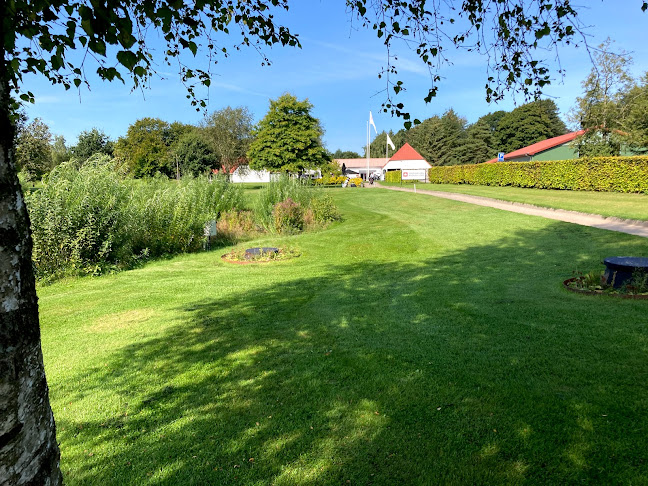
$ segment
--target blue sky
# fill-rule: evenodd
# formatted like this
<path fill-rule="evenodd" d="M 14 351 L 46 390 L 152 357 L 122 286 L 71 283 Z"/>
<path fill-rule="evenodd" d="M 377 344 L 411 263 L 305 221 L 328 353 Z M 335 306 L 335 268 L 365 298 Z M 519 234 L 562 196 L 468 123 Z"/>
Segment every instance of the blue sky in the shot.
<path fill-rule="evenodd" d="M 247 106 L 258 121 L 268 110 L 268 101 L 288 91 L 301 99 L 308 98 L 314 106 L 313 114 L 319 118 L 325 131 L 324 143 L 331 152 L 337 149 L 361 151 L 366 139 L 366 122 L 371 109 L 378 130 L 399 130 L 404 121 L 379 112 L 384 96 L 385 81 L 377 76 L 386 63 L 386 50 L 374 32 L 352 24 L 343 0 L 302 0 L 293 3 L 290 12 L 279 17 L 301 38 L 302 49 L 276 47 L 264 51 L 272 62 L 272 66 L 261 66 L 262 58 L 252 49 L 235 52 L 228 59 L 221 59 L 213 68 L 214 77 L 209 92 L 208 113 L 229 106 Z M 35 93 L 36 103 L 25 108 L 30 119 L 40 117 L 49 125 L 52 133 L 63 135 L 70 146 L 81 131 L 97 127 L 114 139 L 125 134 L 129 124 L 143 117 L 156 117 L 166 120 L 197 124 L 205 114 L 194 110 L 186 98 L 186 91 L 172 68 L 160 64 L 159 71 L 164 78 L 152 80 L 150 89 L 132 92 L 127 84 L 102 82 L 89 76 L 91 89 L 66 90 L 35 77 L 25 78 L 24 88 Z M 497 105 L 485 102 L 486 65 L 483 57 L 462 52 L 447 52 L 454 64 L 442 67 L 438 96 L 428 105 L 422 100 L 431 84 L 430 75 L 415 54 L 403 46 L 397 46 L 399 76 L 409 89 L 397 97 L 413 116 L 422 120 L 452 108 L 471 123 L 486 113 L 501 109 L 510 110 L 526 100 L 511 96 Z M 586 0 L 580 10 L 590 45 L 596 46 L 609 36 L 615 41 L 615 48 L 629 51 L 634 59 L 633 74 L 637 76 L 648 70 L 648 44 L 645 39 L 648 16 L 640 11 L 641 1 Z M 567 73 L 545 91 L 556 102 L 563 118 L 581 91 L 581 83 L 591 69 L 590 58 L 584 49 L 566 48 L 560 51 L 560 63 Z"/>

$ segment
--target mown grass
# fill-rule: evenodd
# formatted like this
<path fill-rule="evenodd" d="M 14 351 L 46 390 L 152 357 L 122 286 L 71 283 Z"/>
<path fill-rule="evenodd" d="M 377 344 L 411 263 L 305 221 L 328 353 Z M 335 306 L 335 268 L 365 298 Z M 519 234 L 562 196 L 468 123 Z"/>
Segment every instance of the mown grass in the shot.
<path fill-rule="evenodd" d="M 648 256 L 648 244 L 643 238 L 432 198 L 387 191 L 332 191 L 346 219 L 321 232 L 254 242 L 290 246 L 303 252 L 299 259 L 261 265 L 236 266 L 220 261 L 222 251 L 182 256 L 111 276 L 64 281 L 40 289 L 43 349 L 67 484 L 281 485 L 342 484 L 642 484 L 648 482 L 648 359 L 648 302 L 577 296 L 562 289 L 560 283 L 574 271 L 598 268 L 603 257 L 617 254 Z"/>
<path fill-rule="evenodd" d="M 640 220 L 648 220 L 648 194 L 631 194 L 607 192 L 557 190 L 528 188 L 468 185 L 460 184 L 439 184 L 417 183 L 416 186 L 421 189 L 466 194 L 493 198 L 507 201 L 531 204 L 539 206 L 576 211 L 611 217 Z M 400 186 L 400 184 L 383 182 L 380 184 Z M 411 183 L 406 186 L 411 188 Z"/>

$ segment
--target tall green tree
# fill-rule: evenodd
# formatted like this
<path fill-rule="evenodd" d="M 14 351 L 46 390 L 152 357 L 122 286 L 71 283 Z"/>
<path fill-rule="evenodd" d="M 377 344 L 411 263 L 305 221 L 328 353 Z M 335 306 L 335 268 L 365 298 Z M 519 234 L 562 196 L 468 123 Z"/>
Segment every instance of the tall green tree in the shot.
<path fill-rule="evenodd" d="M 197 128 L 182 135 L 173 148 L 173 159 L 176 164 L 177 175 L 181 176 L 186 175 L 191 175 L 195 176 L 207 173 L 219 166 L 219 157 L 214 151 L 212 144 L 202 129 Z"/>
<path fill-rule="evenodd" d="M 570 114 L 570 119 L 587 132 L 575 140 L 574 145 L 581 156 L 619 155 L 622 145 L 628 142 L 625 132 L 621 133 L 628 125 L 627 120 L 634 103 L 630 102 L 630 93 L 635 87 L 635 82 L 628 70 L 633 61 L 631 57 L 625 50 L 618 53 L 612 52 L 612 41 L 608 38 L 594 54 L 595 64 L 587 78 L 582 83 L 583 95 L 576 99 L 576 106 Z M 641 100 L 640 96 L 637 101 Z"/>
<path fill-rule="evenodd" d="M 424 155 L 429 163 L 433 165 L 456 165 L 460 163 L 459 150 L 463 146 L 465 139 L 465 133 L 466 119 L 460 116 L 452 109 L 449 109 L 439 120 L 437 129 L 433 131 L 429 134 L 428 145 L 426 148 L 427 155 Z"/>
<path fill-rule="evenodd" d="M 466 130 L 466 135 L 462 143 L 457 149 L 457 157 L 460 164 L 469 164 L 482 163 L 496 156 L 496 150 L 494 149 L 493 134 L 487 121 L 481 119 L 469 126 Z"/>
<path fill-rule="evenodd" d="M 70 148 L 71 155 L 81 162 L 86 160 L 94 154 L 103 154 L 111 156 L 113 155 L 114 145 L 110 139 L 103 131 L 93 127 L 91 130 L 82 131 L 78 137 L 76 145 Z"/>
<path fill-rule="evenodd" d="M 266 169 L 272 171 L 300 173 L 307 169 L 312 169 L 325 166 L 331 159 L 322 144 L 323 130 L 318 119 L 314 118 L 311 113 L 313 106 L 308 100 L 299 100 L 291 94 L 285 94 L 275 100 L 271 100 L 268 112 L 258 124 L 253 133 L 254 139 L 251 144 L 247 155 L 252 169 L 257 170 Z"/>
<path fill-rule="evenodd" d="M 247 107 L 226 107 L 207 116 L 203 123 L 205 133 L 212 146 L 213 150 L 217 157 L 219 164 L 228 174 L 244 160 L 252 140 L 252 115 Z"/>
<path fill-rule="evenodd" d="M 37 118 L 30 123 L 25 124 L 18 134 L 16 148 L 16 160 L 18 169 L 28 174 L 31 179 L 39 179 L 53 168 L 53 161 L 51 144 L 52 138 L 49 128 L 40 118 Z"/>
<path fill-rule="evenodd" d="M 648 72 L 646 72 L 634 87 L 630 89 L 624 97 L 622 102 L 627 108 L 627 115 L 620 122 L 622 132 L 628 134 L 624 141 L 628 144 L 629 149 L 638 154 L 644 154 L 648 152 Z"/>
<path fill-rule="evenodd" d="M 352 151 L 344 151 L 340 149 L 339 149 L 334 152 L 331 156 L 333 159 L 346 159 L 361 158 L 361 156 L 358 152 Z"/>
<path fill-rule="evenodd" d="M 499 110 L 494 112 L 484 115 L 478 119 L 478 122 L 481 122 L 486 125 L 489 129 L 493 137 L 497 131 L 498 126 L 501 119 L 506 116 L 508 112 L 504 110 Z"/>
<path fill-rule="evenodd" d="M 70 151 L 66 145 L 65 138 L 61 135 L 56 135 L 52 144 L 51 150 L 52 150 L 53 165 L 57 166 L 64 162 L 68 161 L 70 159 L 71 155 Z"/>
<path fill-rule="evenodd" d="M 502 116 L 497 125 L 497 129 L 494 136 L 497 152 L 511 152 L 534 143 L 566 133 L 566 127 L 559 117 L 557 108 L 553 100 L 540 100 L 525 104 Z"/>
<path fill-rule="evenodd" d="M 147 117 L 139 120 L 129 126 L 126 136 L 119 139 L 115 145 L 114 154 L 124 162 L 130 173 L 137 177 L 153 176 L 158 173 L 172 177 L 176 175 L 176 169 L 173 148 L 182 135 L 192 128 L 177 122 L 169 123 L 158 118 L 151 118 Z"/>
<path fill-rule="evenodd" d="M 416 150 L 432 165 L 454 165 L 460 163 L 458 152 L 464 141 L 466 120 L 457 114 L 453 109 L 449 109 L 441 117 L 437 116 L 426 119 L 419 125 L 406 131 L 402 135 L 404 142 L 408 143 Z"/>

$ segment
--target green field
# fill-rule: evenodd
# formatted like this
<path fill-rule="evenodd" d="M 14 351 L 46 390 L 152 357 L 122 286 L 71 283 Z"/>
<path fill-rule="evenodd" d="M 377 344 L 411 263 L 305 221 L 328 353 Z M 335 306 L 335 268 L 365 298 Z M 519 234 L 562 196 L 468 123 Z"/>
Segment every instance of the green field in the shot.
<path fill-rule="evenodd" d="M 286 245 L 302 252 L 296 260 L 246 266 L 223 263 L 220 257 L 227 249 L 157 261 L 139 269 L 105 277 L 62 281 L 39 289 L 44 357 L 62 453 L 61 465 L 67 484 L 276 485 L 351 484 L 648 484 L 648 302 L 581 296 L 563 290 L 560 283 L 574 272 L 602 268 L 599 261 L 610 255 L 648 256 L 647 239 L 439 199 L 383 190 L 332 190 L 346 220 L 320 232 L 288 237 L 267 237 L 254 243 Z"/>
<path fill-rule="evenodd" d="M 648 220 L 648 194 L 631 194 L 608 192 L 578 191 L 540 189 L 515 187 L 481 186 L 461 184 L 427 184 L 417 183 L 417 188 L 438 191 L 459 193 L 493 198 L 507 201 L 531 204 L 539 206 L 597 214 L 609 217 L 615 217 L 627 219 Z M 380 183 L 386 185 L 401 186 L 397 183 L 384 183 Z M 405 187 L 412 187 L 409 183 Z"/>

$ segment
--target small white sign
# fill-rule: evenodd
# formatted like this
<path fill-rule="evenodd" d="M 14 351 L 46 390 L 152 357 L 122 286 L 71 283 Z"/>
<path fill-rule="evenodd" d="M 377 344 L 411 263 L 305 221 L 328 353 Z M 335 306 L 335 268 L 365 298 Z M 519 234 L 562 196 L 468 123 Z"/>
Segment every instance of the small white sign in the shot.
<path fill-rule="evenodd" d="M 215 220 L 210 220 L 205 224 L 204 231 L 204 236 L 209 237 L 213 237 L 217 235 L 217 221 Z"/>
<path fill-rule="evenodd" d="M 421 169 L 423 170 L 402 170 L 402 180 L 425 180 L 426 178 L 426 173 L 425 169 Z"/>

